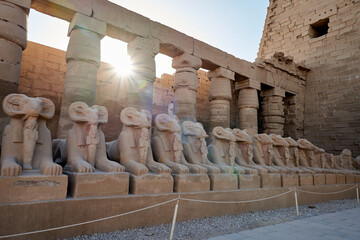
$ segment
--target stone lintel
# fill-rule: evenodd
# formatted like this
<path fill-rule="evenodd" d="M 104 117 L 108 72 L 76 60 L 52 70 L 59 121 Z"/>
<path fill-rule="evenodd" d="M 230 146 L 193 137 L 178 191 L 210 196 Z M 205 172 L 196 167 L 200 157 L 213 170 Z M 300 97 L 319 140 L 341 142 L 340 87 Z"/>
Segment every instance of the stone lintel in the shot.
<path fill-rule="evenodd" d="M 30 9 L 31 5 L 31 0 L 4 0 L 7 2 L 12 3 L 24 8 L 29 9 Z"/>
<path fill-rule="evenodd" d="M 134 55 L 135 52 L 140 51 L 149 52 L 149 54 L 154 56 L 159 53 L 159 41 L 155 39 L 152 39 L 140 37 L 136 37 L 133 41 L 129 42 L 127 46 L 127 51 L 129 55 Z"/>
<path fill-rule="evenodd" d="M 252 88 L 257 90 L 261 90 L 261 85 L 259 81 L 250 79 L 244 79 L 246 80 L 236 81 L 235 84 L 235 90 L 239 90 L 247 88 Z"/>
<path fill-rule="evenodd" d="M 263 97 L 267 97 L 276 96 L 285 97 L 285 91 L 277 87 L 275 87 L 270 89 L 264 90 L 262 90 L 260 94 L 262 98 Z"/>
<path fill-rule="evenodd" d="M 187 53 L 185 53 L 183 54 L 178 56 L 174 58 L 173 57 L 172 66 L 175 69 L 181 68 L 190 67 L 197 70 L 202 66 L 202 60 L 199 58 L 194 56 Z"/>
<path fill-rule="evenodd" d="M 229 70 L 222 67 L 219 67 L 214 70 L 208 72 L 207 74 L 208 78 L 226 78 L 230 80 L 235 80 L 235 73 Z"/>
<path fill-rule="evenodd" d="M 105 36 L 106 34 L 106 23 L 95 19 L 91 17 L 89 17 L 85 15 L 80 13 L 76 13 L 70 23 L 68 31 L 68 36 L 70 36 L 70 34 L 73 29 L 80 28 L 86 29 L 90 31 L 94 32 L 102 36 Z"/>

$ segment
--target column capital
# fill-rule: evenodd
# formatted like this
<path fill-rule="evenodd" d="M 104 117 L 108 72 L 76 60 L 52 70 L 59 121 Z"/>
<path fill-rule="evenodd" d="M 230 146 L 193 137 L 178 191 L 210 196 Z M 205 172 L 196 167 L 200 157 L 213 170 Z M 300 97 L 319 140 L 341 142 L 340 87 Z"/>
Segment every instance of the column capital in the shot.
<path fill-rule="evenodd" d="M 19 6 L 24 8 L 26 9 L 30 9 L 31 5 L 31 0 L 4 0 L 7 2 L 12 3 Z"/>
<path fill-rule="evenodd" d="M 243 80 L 237 81 L 235 83 L 235 90 L 239 90 L 247 88 L 253 88 L 251 89 L 261 90 L 261 85 L 259 81 L 251 79 L 247 79 Z"/>
<path fill-rule="evenodd" d="M 285 91 L 277 87 L 275 87 L 270 89 L 264 90 L 262 90 L 260 94 L 261 97 L 269 97 L 274 96 L 285 97 Z"/>
<path fill-rule="evenodd" d="M 185 53 L 183 54 L 178 56 L 174 58 L 173 57 L 172 66 L 175 70 L 176 69 L 189 67 L 194 69 L 197 70 L 202 66 L 202 60 L 199 58 L 194 56 L 187 53 Z"/>
<path fill-rule="evenodd" d="M 147 52 L 150 54 L 148 55 L 154 56 L 158 54 L 159 52 L 160 45 L 158 40 L 154 39 L 145 38 L 141 37 L 136 37 L 135 39 L 128 43 L 127 47 L 127 51 L 129 55 L 134 55 L 135 53 L 142 52 Z"/>
<path fill-rule="evenodd" d="M 75 29 L 80 28 L 88 30 L 96 33 L 102 36 L 103 38 L 106 34 L 106 23 L 80 13 L 76 13 L 70 23 L 68 31 L 68 36 L 70 36 L 71 31 Z"/>
<path fill-rule="evenodd" d="M 227 69 L 222 67 L 219 67 L 213 70 L 208 72 L 207 74 L 208 78 L 226 78 L 230 80 L 235 80 L 235 73 L 230 70 Z"/>

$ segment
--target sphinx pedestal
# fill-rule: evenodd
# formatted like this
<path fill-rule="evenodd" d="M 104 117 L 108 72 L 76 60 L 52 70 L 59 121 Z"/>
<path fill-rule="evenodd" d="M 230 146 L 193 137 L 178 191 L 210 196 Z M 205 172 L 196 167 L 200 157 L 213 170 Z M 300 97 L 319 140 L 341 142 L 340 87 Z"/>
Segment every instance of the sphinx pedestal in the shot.
<path fill-rule="evenodd" d="M 284 187 L 298 187 L 299 185 L 299 174 L 281 174 L 281 186 Z"/>
<path fill-rule="evenodd" d="M 345 184 L 346 182 L 345 175 L 343 174 L 336 174 L 336 183 L 339 184 Z"/>
<path fill-rule="evenodd" d="M 336 184 L 337 183 L 336 180 L 336 174 L 325 174 L 325 183 L 328 185 L 332 184 Z"/>
<path fill-rule="evenodd" d="M 260 179 L 261 185 L 260 183 L 261 188 L 277 188 L 281 187 L 281 175 L 279 174 L 260 174 Z"/>
<path fill-rule="evenodd" d="M 355 177 L 355 181 L 356 183 L 360 183 L 360 175 L 356 175 Z"/>
<path fill-rule="evenodd" d="M 346 180 L 346 184 L 353 183 L 357 182 L 356 181 L 356 176 L 351 174 L 346 174 L 345 176 Z"/>
<path fill-rule="evenodd" d="M 251 174 L 239 174 L 238 177 L 238 188 L 241 189 L 255 189 L 260 188 L 261 184 L 260 176 L 259 175 Z"/>
<path fill-rule="evenodd" d="M 139 176 L 136 176 L 132 174 L 130 176 L 130 193 L 133 194 L 153 194 L 168 193 L 172 193 L 173 191 L 174 182 L 173 177 L 169 174 L 154 174 L 151 173 L 143 175 Z"/>
<path fill-rule="evenodd" d="M 299 185 L 302 186 L 313 186 L 314 184 L 314 179 L 312 174 L 299 174 Z"/>
<path fill-rule="evenodd" d="M 325 174 L 315 174 L 313 175 L 314 181 L 314 185 L 325 185 L 326 183 Z"/>
<path fill-rule="evenodd" d="M 193 192 L 210 191 L 210 180 L 207 174 L 173 174 L 174 180 L 174 192 Z"/>
<path fill-rule="evenodd" d="M 129 174 L 125 172 L 103 172 L 96 169 L 94 173 L 80 173 L 68 171 L 63 171 L 69 177 L 69 181 L 68 192 L 70 196 L 75 198 L 90 197 L 101 197 L 108 196 L 127 195 L 129 191 Z"/>
<path fill-rule="evenodd" d="M 6 177 L 0 176 L 0 203 L 10 203 L 32 201 L 52 200 L 65 199 L 67 194 L 68 178 L 66 175 L 54 176 L 46 175 L 42 175 L 39 170 L 23 170 L 20 176 L 12 177 Z"/>
<path fill-rule="evenodd" d="M 238 189 L 238 179 L 236 174 L 232 174 L 221 173 L 217 174 L 208 174 L 208 175 L 210 179 L 210 189 L 211 191 L 224 190 L 231 190 Z"/>

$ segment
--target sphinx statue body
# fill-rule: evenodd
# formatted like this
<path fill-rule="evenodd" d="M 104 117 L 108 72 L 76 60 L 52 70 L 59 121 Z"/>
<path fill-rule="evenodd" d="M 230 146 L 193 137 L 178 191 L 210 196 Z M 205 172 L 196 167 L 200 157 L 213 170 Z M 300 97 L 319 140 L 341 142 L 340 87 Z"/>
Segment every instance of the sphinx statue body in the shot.
<path fill-rule="evenodd" d="M 148 193 L 161 193 L 172 192 L 173 179 L 170 174 L 172 170 L 165 165 L 154 160 L 151 145 L 151 115 L 149 111 L 145 110 L 138 111 L 138 110 L 132 107 L 128 107 L 123 109 L 120 115 L 120 119 L 123 125 L 121 132 L 119 135 L 118 139 L 107 144 L 107 152 L 110 159 L 118 162 L 125 167 L 125 170 L 130 173 L 130 192 L 135 194 Z"/>
<path fill-rule="evenodd" d="M 300 159 L 299 150 L 298 148 L 299 144 L 293 139 L 290 137 L 285 138 L 289 145 L 288 147 L 289 155 L 289 160 L 287 161 L 285 161 L 286 166 L 293 168 L 295 168 L 298 172 L 299 173 L 307 174 L 311 174 L 315 172 L 309 169 L 305 168 L 304 168 L 300 166 Z"/>
<path fill-rule="evenodd" d="M 170 104 L 168 114 L 163 113 L 156 116 L 155 123 L 154 135 L 151 143 L 155 158 L 158 162 L 162 163 L 171 168 L 173 173 L 175 184 L 174 190 L 177 192 L 196 191 L 203 191 L 210 190 L 210 180 L 207 175 L 208 171 L 220 171 L 214 167 L 207 168 L 205 164 L 195 161 L 190 162 L 185 159 L 184 152 L 184 148 L 181 139 L 181 129 L 179 121 L 172 111 L 172 104 Z"/>
<path fill-rule="evenodd" d="M 286 169 L 286 173 L 292 174 L 293 173 L 297 173 L 302 172 L 294 168 L 289 166 L 290 156 L 289 144 L 284 138 L 279 135 L 275 134 L 270 134 L 271 139 L 274 141 L 273 146 L 274 154 L 273 163 L 277 166 Z"/>
<path fill-rule="evenodd" d="M 55 111 L 55 107 L 52 101 L 46 98 L 38 97 L 32 98 L 22 94 L 10 94 L 5 97 L 3 101 L 3 109 L 5 113 L 11 117 L 9 124 L 5 127 L 2 139 L 1 160 L 1 176 L 19 176 L 23 170 L 29 170 L 36 169 L 41 170 L 42 174 L 47 175 L 62 175 L 62 167 L 54 162 L 52 157 L 51 136 L 50 130 L 46 127 L 46 121 L 52 118 Z"/>

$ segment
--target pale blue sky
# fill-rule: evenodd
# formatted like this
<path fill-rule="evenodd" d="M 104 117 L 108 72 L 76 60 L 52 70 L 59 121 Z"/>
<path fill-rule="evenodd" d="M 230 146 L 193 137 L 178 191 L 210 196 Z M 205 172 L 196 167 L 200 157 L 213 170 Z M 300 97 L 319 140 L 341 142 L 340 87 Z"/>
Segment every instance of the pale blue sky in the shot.
<path fill-rule="evenodd" d="M 238 57 L 252 62 L 255 60 L 261 38 L 269 0 L 156 0 L 111 0 L 111 1 L 128 9 L 136 12 L 191 36 Z M 68 26 L 67 22 L 47 16 L 31 10 L 29 18 L 28 31 L 28 39 L 42 44 L 64 50 L 66 50 L 68 39 L 66 35 Z M 101 57 L 102 61 L 123 65 L 122 63 L 126 57 L 126 43 L 106 37 L 102 41 L 102 52 Z M 161 76 L 163 72 L 173 73 L 171 66 L 171 58 L 160 54 L 156 57 L 157 67 L 157 76 Z"/>

